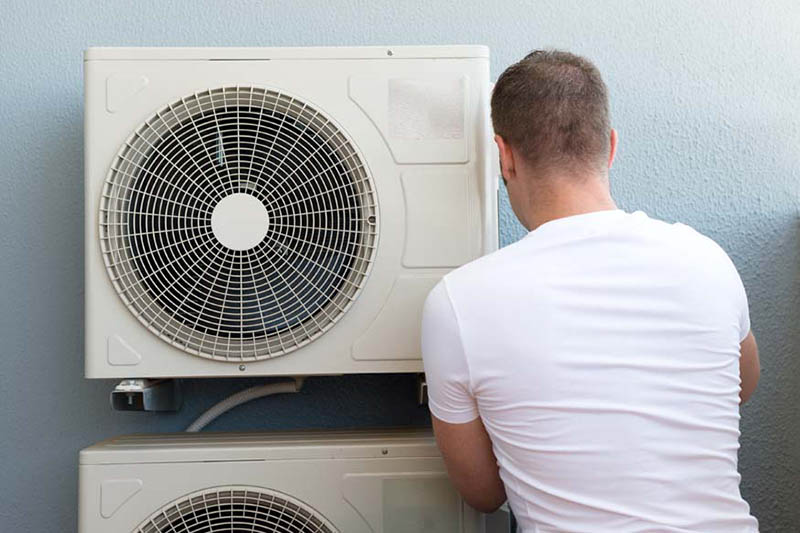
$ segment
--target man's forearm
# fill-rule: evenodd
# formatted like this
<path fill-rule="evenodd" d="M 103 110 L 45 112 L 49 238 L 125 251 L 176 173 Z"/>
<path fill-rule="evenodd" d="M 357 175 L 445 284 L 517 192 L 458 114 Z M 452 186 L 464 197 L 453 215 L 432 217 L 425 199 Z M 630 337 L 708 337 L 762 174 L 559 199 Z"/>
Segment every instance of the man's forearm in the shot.
<path fill-rule="evenodd" d="M 438 444 L 444 458 L 451 480 L 466 502 L 475 509 L 488 513 L 495 512 L 506 500 L 505 487 L 499 475 L 497 464 L 489 437 L 480 419 L 463 424 L 450 424 L 432 417 Z"/>

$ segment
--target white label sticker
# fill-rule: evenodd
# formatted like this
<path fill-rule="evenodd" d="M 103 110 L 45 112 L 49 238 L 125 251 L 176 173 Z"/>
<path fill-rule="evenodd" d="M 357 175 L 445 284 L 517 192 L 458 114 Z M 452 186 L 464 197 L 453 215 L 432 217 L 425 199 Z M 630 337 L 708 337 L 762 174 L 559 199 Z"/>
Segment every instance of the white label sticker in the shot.
<path fill-rule="evenodd" d="M 450 139 L 462 139 L 464 135 L 464 78 L 440 78 L 427 80 L 411 79 L 393 79 L 389 81 L 389 109 L 390 137 L 411 140 Z"/>

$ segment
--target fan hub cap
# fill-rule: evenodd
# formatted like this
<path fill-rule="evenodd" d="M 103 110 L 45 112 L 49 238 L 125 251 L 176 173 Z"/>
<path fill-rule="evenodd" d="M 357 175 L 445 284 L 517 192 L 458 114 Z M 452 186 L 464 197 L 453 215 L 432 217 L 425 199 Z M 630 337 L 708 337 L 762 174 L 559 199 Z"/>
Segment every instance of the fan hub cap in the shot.
<path fill-rule="evenodd" d="M 246 193 L 235 193 L 225 197 L 214 207 L 211 217 L 212 230 L 216 238 L 225 246 L 233 250 L 244 251 L 255 247 L 263 240 L 269 230 L 269 216 L 266 208 L 262 202 L 254 196 Z"/>

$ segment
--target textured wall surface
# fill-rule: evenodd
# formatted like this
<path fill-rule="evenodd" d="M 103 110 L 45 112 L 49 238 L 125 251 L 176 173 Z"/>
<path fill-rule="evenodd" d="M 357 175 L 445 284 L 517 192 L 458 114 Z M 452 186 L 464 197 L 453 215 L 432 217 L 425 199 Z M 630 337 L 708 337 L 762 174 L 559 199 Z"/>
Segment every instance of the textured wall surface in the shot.
<path fill-rule="evenodd" d="M 719 241 L 738 265 L 749 292 L 753 325 L 763 353 L 763 379 L 755 398 L 742 411 L 741 487 L 766 531 L 797 531 L 800 523 L 800 241 L 798 211 L 800 201 L 800 7 L 796 0 L 763 2 L 673 0 L 669 2 L 568 0 L 483 2 L 384 1 L 235 1 L 197 0 L 118 2 L 83 0 L 3 0 L 0 21 L 0 255 L 0 436 L 0 528 L 4 531 L 74 531 L 76 522 L 76 452 L 94 441 L 120 433 L 179 430 L 212 403 L 252 381 L 188 381 L 186 406 L 180 414 L 163 415 L 111 412 L 106 399 L 113 382 L 88 382 L 82 378 L 83 211 L 82 184 L 82 50 L 89 45 L 203 45 L 224 46 L 482 43 L 491 46 L 493 75 L 534 47 L 561 47 L 585 54 L 596 62 L 611 88 L 613 121 L 620 134 L 621 146 L 612 176 L 614 194 L 622 207 L 688 223 Z M 312 378 L 301 395 L 253 403 L 223 418 L 210 429 L 240 429 L 425 424 L 428 415 L 413 403 L 414 380 L 409 375 Z M 508 244 L 524 233 L 506 205 L 502 215 L 502 241 Z"/>

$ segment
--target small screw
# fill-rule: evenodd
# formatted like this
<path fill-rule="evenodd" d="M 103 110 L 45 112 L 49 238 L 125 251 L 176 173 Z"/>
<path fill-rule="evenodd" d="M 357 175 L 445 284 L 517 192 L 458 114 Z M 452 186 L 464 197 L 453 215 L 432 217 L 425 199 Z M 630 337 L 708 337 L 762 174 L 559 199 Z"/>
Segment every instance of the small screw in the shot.
<path fill-rule="evenodd" d="M 239 365 L 238 369 L 241 371 L 245 371 L 246 370 L 246 366 L 244 364 L 240 364 L 242 365 Z"/>
<path fill-rule="evenodd" d="M 376 221 L 376 217 L 374 215 L 370 215 L 367 220 L 369 224 L 374 225 Z"/>
<path fill-rule="evenodd" d="M 386 51 L 388 56 L 393 56 L 393 53 L 391 49 L 390 49 Z"/>
<path fill-rule="evenodd" d="M 388 453 L 388 449 L 382 449 L 381 451 L 382 455 L 387 455 Z"/>

